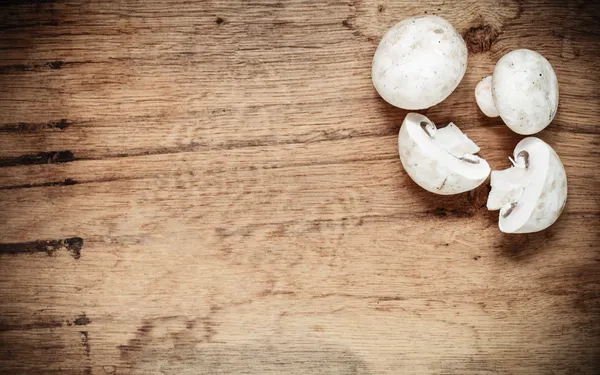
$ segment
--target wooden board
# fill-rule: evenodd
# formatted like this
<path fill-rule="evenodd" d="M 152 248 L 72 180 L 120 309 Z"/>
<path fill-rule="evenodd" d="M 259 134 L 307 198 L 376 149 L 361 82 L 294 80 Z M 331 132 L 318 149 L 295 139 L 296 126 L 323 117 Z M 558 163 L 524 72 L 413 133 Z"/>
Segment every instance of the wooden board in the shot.
<path fill-rule="evenodd" d="M 0 316 L 0 374 L 594 374 L 600 369 L 600 126 L 600 5 L 592 1 L 400 1 L 382 0 L 320 1 L 78 1 L 7 1 L 0 10 Z M 486 119 L 477 109 L 472 90 L 505 52 L 522 47 L 534 48 L 548 58 L 557 72 L 561 92 L 558 116 L 539 136 L 557 149 L 570 179 L 567 209 L 551 229 L 531 235 L 504 235 L 497 229 L 497 214 L 485 210 L 488 185 L 454 197 L 433 196 L 417 187 L 404 172 L 397 155 L 396 135 L 406 112 L 387 105 L 372 88 L 369 66 L 380 36 L 398 20 L 421 13 L 445 16 L 464 36 L 470 48 L 468 71 L 458 89 L 442 104 L 423 112 L 441 126 L 452 120 L 483 148 L 481 153 L 496 170 L 508 167 L 508 155 L 520 139 L 497 119 Z"/>

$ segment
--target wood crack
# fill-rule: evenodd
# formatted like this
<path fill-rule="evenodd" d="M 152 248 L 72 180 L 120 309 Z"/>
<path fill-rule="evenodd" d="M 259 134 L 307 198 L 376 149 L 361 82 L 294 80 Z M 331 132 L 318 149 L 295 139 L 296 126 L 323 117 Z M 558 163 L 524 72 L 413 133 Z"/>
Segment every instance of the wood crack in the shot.
<path fill-rule="evenodd" d="M 0 133 L 29 133 L 43 130 L 48 129 L 54 129 L 63 130 L 67 128 L 73 124 L 66 119 L 60 119 L 60 120 L 44 122 L 42 123 L 32 123 L 22 122 L 10 124 L 0 124 Z"/>
<path fill-rule="evenodd" d="M 71 253 L 74 259 L 79 259 L 81 255 L 81 251 L 85 241 L 79 237 L 73 237 L 59 240 L 40 240 L 31 242 L 13 243 L 8 243 L 0 244 L 0 255 L 12 255 L 32 253 L 45 253 L 50 256 L 54 255 L 59 250 L 64 249 Z"/>
<path fill-rule="evenodd" d="M 19 166 L 43 164 L 62 163 L 71 162 L 77 160 L 72 152 L 68 150 L 60 151 L 42 152 L 34 155 L 23 155 L 15 157 L 9 157 L 0 159 L 0 168 L 6 167 Z"/>

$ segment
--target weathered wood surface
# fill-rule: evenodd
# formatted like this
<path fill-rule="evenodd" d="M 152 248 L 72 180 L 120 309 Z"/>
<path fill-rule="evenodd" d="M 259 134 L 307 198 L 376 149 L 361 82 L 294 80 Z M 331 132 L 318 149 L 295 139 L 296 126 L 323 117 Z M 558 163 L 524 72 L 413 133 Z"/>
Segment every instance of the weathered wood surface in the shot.
<path fill-rule="evenodd" d="M 410 1 L 111 1 L 4 1 L 0 13 L 0 287 L 0 374 L 217 374 L 591 374 L 598 371 L 600 360 L 600 126 L 600 5 L 591 1 L 433 1 L 420 4 Z M 397 156 L 396 135 L 405 111 L 390 107 L 377 96 L 370 81 L 370 63 L 379 38 L 397 19 L 425 13 L 443 15 L 465 36 L 471 49 L 467 74 L 457 90 L 442 104 L 423 112 L 440 125 L 454 120 L 483 148 L 481 153 L 495 169 L 508 167 L 507 157 L 520 138 L 495 119 L 486 119 L 477 109 L 472 93 L 478 80 L 491 72 L 496 59 L 513 48 L 530 47 L 546 55 L 557 71 L 562 96 L 557 117 L 539 136 L 554 146 L 565 165 L 569 180 L 569 198 L 565 213 L 551 229 L 537 234 L 512 236 L 499 233 L 496 214 L 484 208 L 488 187 L 454 197 L 436 197 L 416 187 L 403 170 Z"/>

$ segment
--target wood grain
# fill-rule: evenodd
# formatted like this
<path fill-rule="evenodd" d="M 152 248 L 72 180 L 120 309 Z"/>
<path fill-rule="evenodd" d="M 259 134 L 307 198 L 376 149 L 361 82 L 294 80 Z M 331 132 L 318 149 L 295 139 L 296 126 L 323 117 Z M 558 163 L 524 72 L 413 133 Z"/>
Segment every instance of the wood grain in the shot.
<path fill-rule="evenodd" d="M 0 272 L 0 374 L 595 374 L 600 368 L 600 155 L 600 6 L 594 1 L 423 1 L 216 1 L 9 1 L 0 8 Z M 470 49 L 468 72 L 459 87 L 446 101 L 423 112 L 441 126 L 453 120 L 483 148 L 481 153 L 495 169 L 508 167 L 507 157 L 520 139 L 497 119 L 487 119 L 478 111 L 472 94 L 477 81 L 492 71 L 496 59 L 514 48 L 533 48 L 548 58 L 557 72 L 561 93 L 558 117 L 538 136 L 551 144 L 562 158 L 570 182 L 567 208 L 557 223 L 542 233 L 506 236 L 497 229 L 497 214 L 484 209 L 489 186 L 453 197 L 434 196 L 418 188 L 404 172 L 398 159 L 396 136 L 406 111 L 393 108 L 378 97 L 370 81 L 370 63 L 380 36 L 399 19 L 418 14 L 438 14 L 448 19 L 463 35 Z"/>

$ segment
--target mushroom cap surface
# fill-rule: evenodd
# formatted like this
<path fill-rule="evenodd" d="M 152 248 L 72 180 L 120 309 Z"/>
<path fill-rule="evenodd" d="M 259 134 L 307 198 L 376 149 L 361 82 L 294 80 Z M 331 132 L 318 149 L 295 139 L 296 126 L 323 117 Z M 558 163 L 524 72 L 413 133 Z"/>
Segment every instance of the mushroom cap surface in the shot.
<path fill-rule="evenodd" d="M 424 109 L 436 105 L 448 97 L 458 85 L 464 76 L 467 65 L 467 49 L 464 41 L 461 36 L 449 22 L 439 16 L 422 16 L 408 18 L 394 25 L 382 38 L 373 58 L 372 73 L 373 84 L 381 97 L 389 103 L 397 107 L 411 110 Z"/>
<path fill-rule="evenodd" d="M 537 133 L 546 127 L 553 119 L 557 111 L 559 94 L 557 77 L 551 65 L 540 53 L 527 49 L 519 49 L 510 52 L 503 56 L 496 64 L 492 78 L 492 94 L 495 106 L 500 116 L 508 127 L 518 134 L 527 135 Z"/>

